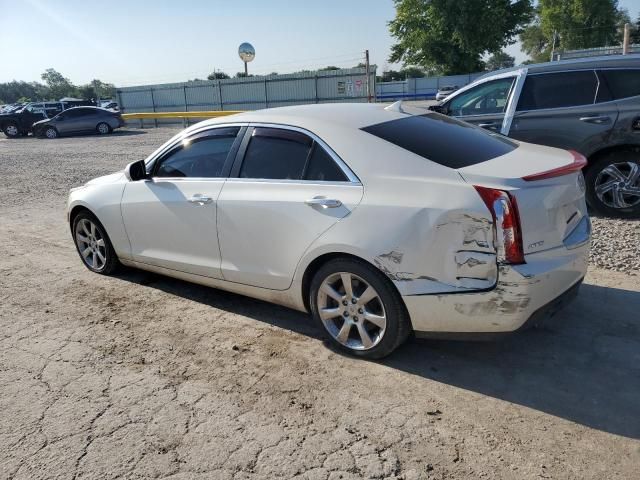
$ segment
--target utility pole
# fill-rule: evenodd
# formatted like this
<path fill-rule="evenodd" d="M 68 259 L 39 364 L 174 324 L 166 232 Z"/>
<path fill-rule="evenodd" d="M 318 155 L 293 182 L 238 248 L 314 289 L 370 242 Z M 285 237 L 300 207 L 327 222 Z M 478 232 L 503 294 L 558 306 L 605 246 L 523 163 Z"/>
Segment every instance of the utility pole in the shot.
<path fill-rule="evenodd" d="M 365 58 L 366 80 L 366 86 L 367 102 L 371 104 L 371 95 L 370 74 L 370 70 L 369 49 L 365 50 Z"/>
<path fill-rule="evenodd" d="M 624 28 L 623 45 L 622 54 L 626 56 L 629 52 L 630 34 L 630 27 L 629 23 L 625 23 Z"/>

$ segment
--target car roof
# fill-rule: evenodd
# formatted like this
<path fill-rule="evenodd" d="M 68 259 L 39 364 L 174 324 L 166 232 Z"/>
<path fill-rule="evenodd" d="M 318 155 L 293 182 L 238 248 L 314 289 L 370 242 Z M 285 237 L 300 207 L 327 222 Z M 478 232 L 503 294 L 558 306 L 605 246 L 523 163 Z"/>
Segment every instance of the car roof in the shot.
<path fill-rule="evenodd" d="M 392 109 L 386 109 L 386 104 L 372 103 L 327 103 L 325 104 L 314 104 L 280 107 L 244 112 L 230 116 L 220 117 L 204 121 L 198 124 L 199 128 L 203 126 L 235 122 L 249 122 L 272 123 L 295 126 L 313 131 L 318 127 L 329 124 L 349 128 L 358 129 L 375 124 L 406 117 L 409 114 L 424 114 L 430 111 L 402 105 L 402 110 Z"/>
<path fill-rule="evenodd" d="M 613 68 L 630 67 L 640 68 L 640 54 L 629 54 L 627 55 L 614 55 L 587 57 L 563 60 L 534 64 L 520 65 L 509 68 L 493 71 L 479 77 L 475 81 L 484 79 L 495 75 L 518 71 L 523 68 L 527 68 L 529 74 L 578 69 Z"/>

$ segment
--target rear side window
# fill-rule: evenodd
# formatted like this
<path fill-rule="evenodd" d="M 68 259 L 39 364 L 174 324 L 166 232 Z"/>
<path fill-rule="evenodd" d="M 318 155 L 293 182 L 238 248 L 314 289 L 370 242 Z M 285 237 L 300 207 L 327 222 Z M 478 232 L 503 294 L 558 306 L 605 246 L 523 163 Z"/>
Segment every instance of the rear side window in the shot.
<path fill-rule="evenodd" d="M 583 71 L 565 72 L 531 75 L 527 76 L 521 93 L 517 108 L 518 111 L 569 107 L 593 104 L 595 100 L 598 80 L 594 70 Z"/>
<path fill-rule="evenodd" d="M 264 128 L 259 127 L 255 129 L 246 151 L 239 176 L 243 178 L 264 179 L 301 179 L 305 164 L 312 145 L 312 140 L 305 135 L 297 132 L 282 129 Z"/>
<path fill-rule="evenodd" d="M 627 70 L 603 70 L 598 72 L 600 76 L 606 83 L 613 99 L 616 100 L 640 95 L 640 69 L 629 69 Z"/>
<path fill-rule="evenodd" d="M 455 169 L 461 168 L 480 163 L 511 152 L 516 148 L 517 144 L 504 137 L 489 133 L 485 130 L 447 116 L 432 113 L 427 115 L 411 116 L 366 127 L 362 130 L 441 165 Z"/>
<path fill-rule="evenodd" d="M 307 164 L 304 176 L 304 180 L 327 181 L 346 181 L 348 180 L 343 172 L 327 152 L 319 145 L 315 143 Z"/>

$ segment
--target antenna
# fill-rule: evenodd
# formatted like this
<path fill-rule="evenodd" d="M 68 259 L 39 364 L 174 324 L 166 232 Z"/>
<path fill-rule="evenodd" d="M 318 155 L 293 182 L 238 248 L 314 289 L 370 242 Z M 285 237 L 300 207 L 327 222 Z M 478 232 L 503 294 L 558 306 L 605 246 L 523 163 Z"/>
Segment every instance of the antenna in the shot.
<path fill-rule="evenodd" d="M 402 108 L 403 100 L 399 100 L 383 108 L 388 111 L 392 111 L 402 113 L 406 113 Z"/>

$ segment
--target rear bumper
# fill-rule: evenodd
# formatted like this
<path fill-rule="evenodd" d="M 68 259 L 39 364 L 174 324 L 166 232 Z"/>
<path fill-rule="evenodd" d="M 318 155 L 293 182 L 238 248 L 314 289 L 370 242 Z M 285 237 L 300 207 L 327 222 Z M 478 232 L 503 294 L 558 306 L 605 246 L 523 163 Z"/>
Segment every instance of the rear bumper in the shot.
<path fill-rule="evenodd" d="M 576 293 L 587 271 L 589 243 L 573 249 L 559 248 L 526 256 L 527 264 L 511 266 L 500 266 L 498 280 L 495 287 L 489 291 L 430 295 L 412 295 L 403 297 L 409 313 L 414 331 L 420 336 L 443 336 L 442 333 L 452 334 L 463 333 L 501 333 L 515 331 L 531 323 L 536 323 L 543 317 L 560 308 Z"/>

